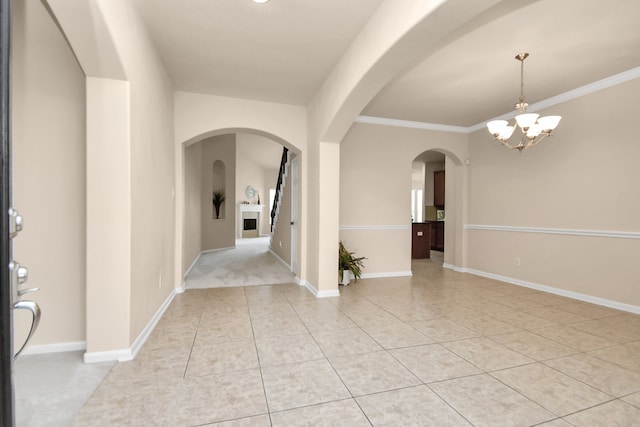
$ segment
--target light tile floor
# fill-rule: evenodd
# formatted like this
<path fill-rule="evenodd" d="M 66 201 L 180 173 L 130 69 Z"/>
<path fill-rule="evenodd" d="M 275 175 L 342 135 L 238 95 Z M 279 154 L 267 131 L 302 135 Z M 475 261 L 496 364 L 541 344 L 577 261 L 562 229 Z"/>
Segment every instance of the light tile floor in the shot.
<path fill-rule="evenodd" d="M 116 364 L 75 420 L 74 426 L 369 426 L 640 426 L 640 316 L 629 314 L 441 268 L 433 261 L 414 261 L 412 278 L 361 280 L 342 289 L 338 298 L 316 299 L 308 291 L 294 284 L 189 290 L 175 298 L 135 361 Z"/>

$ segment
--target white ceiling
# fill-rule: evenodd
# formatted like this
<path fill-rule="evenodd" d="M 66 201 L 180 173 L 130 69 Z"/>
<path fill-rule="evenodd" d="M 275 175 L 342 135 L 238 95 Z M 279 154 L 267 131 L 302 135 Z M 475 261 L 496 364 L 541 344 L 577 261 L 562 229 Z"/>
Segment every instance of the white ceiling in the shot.
<path fill-rule="evenodd" d="M 519 63 L 513 57 L 521 51 L 532 54 L 525 62 L 525 93 L 530 104 L 618 73 L 640 66 L 640 0 L 504 0 L 525 2 L 524 7 L 465 34 L 390 83 L 364 108 L 362 115 L 453 125 L 470 126 L 511 111 L 519 95 Z M 176 89 L 181 90 L 302 105 L 306 105 L 332 68 L 382 0 L 276 0 L 260 5 L 247 0 L 134 0 L 167 68 Z"/>
<path fill-rule="evenodd" d="M 283 146 L 272 140 L 262 136 L 254 134 L 243 133 L 239 133 L 236 138 L 237 142 L 237 149 L 244 156 L 251 159 L 266 170 L 279 168 L 283 150 Z"/>
<path fill-rule="evenodd" d="M 467 34 L 433 55 L 386 87 L 363 111 L 363 115 L 460 126 L 471 126 L 511 111 L 518 100 L 520 89 L 520 62 L 513 57 L 520 52 L 530 53 L 524 65 L 526 101 L 531 104 L 630 69 L 640 66 L 640 0 L 540 0 L 494 21 Z"/>
<path fill-rule="evenodd" d="M 154 40 L 176 89 L 180 90 L 301 105 L 306 105 L 347 48 L 382 0 L 272 0 L 265 4 L 257 4 L 250 0 L 134 0 Z"/>

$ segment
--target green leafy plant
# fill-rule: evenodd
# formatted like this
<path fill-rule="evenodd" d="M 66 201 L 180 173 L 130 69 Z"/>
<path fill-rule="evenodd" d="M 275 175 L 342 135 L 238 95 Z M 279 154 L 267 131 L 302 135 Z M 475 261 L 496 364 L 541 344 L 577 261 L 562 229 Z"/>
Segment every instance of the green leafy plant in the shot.
<path fill-rule="evenodd" d="M 225 195 L 223 191 L 221 190 L 217 190 L 213 192 L 213 197 L 212 199 L 213 205 L 215 209 L 216 215 L 216 219 L 219 219 L 220 208 L 222 204 L 225 200 Z"/>
<path fill-rule="evenodd" d="M 339 242 L 339 268 L 340 276 L 341 278 L 345 271 L 350 271 L 353 275 L 356 281 L 361 277 L 362 271 L 364 267 L 364 260 L 368 258 L 364 257 L 356 257 L 354 252 L 348 251 L 344 246 L 342 242 Z"/>

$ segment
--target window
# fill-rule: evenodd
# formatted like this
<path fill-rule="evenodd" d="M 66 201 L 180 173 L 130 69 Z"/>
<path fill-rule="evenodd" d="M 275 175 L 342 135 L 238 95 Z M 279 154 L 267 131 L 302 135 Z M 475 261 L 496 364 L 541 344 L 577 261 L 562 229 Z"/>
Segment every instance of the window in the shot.
<path fill-rule="evenodd" d="M 412 222 L 423 222 L 423 189 L 412 189 L 411 194 L 411 210 Z"/>

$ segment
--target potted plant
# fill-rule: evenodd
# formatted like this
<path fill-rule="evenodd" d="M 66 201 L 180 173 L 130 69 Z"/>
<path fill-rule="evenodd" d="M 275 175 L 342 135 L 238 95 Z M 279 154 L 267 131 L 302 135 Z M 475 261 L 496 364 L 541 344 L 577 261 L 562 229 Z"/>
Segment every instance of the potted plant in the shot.
<path fill-rule="evenodd" d="M 220 209 L 220 208 L 222 204 L 225 200 L 225 196 L 223 191 L 221 190 L 217 190 L 213 192 L 213 196 L 212 200 L 216 215 L 216 219 L 219 219 Z"/>
<path fill-rule="evenodd" d="M 354 252 L 347 251 L 342 242 L 339 242 L 339 272 L 340 284 L 347 286 L 350 282 L 350 276 L 349 272 L 352 274 L 356 281 L 361 277 L 362 271 L 364 264 L 365 257 L 356 257 Z"/>

